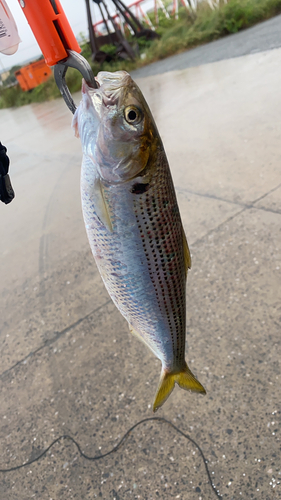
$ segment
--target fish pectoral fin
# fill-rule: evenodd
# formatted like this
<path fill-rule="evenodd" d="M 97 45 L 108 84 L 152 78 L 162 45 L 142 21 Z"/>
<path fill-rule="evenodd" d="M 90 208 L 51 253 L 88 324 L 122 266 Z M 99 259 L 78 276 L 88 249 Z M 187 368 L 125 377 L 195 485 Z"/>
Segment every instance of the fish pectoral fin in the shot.
<path fill-rule="evenodd" d="M 110 210 L 104 196 L 104 192 L 103 187 L 101 181 L 99 177 L 97 177 L 92 187 L 93 193 L 93 197 L 95 210 L 98 217 L 105 227 L 111 232 L 113 231 L 112 223 L 110 216 Z"/>
<path fill-rule="evenodd" d="M 183 243 L 184 255 L 185 271 L 187 276 L 188 269 L 192 268 L 191 267 L 191 258 L 189 249 L 185 233 L 184 234 L 184 230 L 183 233 Z"/>
<path fill-rule="evenodd" d="M 72 121 L 72 125 L 71 125 L 74 131 L 75 135 L 75 137 L 79 138 L 81 136 L 79 136 L 78 119 L 78 108 L 77 108 L 74 114 Z"/>
<path fill-rule="evenodd" d="M 192 373 L 186 363 L 183 370 L 179 372 L 168 372 L 162 368 L 162 370 L 158 387 L 155 399 L 153 406 L 153 411 L 156 412 L 165 402 L 173 390 L 176 382 L 181 388 L 194 392 L 198 392 L 204 394 L 206 393 L 205 389 Z"/>

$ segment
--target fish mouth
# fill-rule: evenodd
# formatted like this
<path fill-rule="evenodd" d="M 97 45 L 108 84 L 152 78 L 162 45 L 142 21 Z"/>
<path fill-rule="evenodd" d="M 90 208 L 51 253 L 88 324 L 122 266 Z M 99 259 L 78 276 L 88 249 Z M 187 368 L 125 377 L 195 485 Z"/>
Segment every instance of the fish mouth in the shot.
<path fill-rule="evenodd" d="M 129 74 L 125 71 L 117 71 L 113 73 L 111 72 L 102 71 L 97 74 L 96 80 L 100 86 L 101 88 L 102 86 L 105 92 L 109 92 L 117 90 L 121 87 L 123 87 L 127 85 L 132 80 Z"/>
<path fill-rule="evenodd" d="M 132 84 L 132 80 L 130 76 L 127 72 L 123 71 L 118 71 L 114 73 L 103 71 L 99 72 L 95 79 L 98 85 L 97 89 L 90 87 L 83 79 L 82 86 L 82 94 L 89 96 L 91 99 L 95 109 L 99 116 L 101 116 L 101 111 L 102 105 L 106 106 L 107 108 L 111 107 L 118 106 L 121 100 L 125 90 Z"/>

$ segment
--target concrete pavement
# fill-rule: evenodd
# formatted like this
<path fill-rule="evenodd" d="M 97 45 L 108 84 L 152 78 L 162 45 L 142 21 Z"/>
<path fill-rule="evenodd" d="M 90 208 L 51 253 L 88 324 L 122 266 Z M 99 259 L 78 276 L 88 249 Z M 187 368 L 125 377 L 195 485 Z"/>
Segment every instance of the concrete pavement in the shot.
<path fill-rule="evenodd" d="M 157 415 L 167 418 L 198 442 L 208 459 L 211 475 L 224 499 L 251 499 L 270 500 L 280 498 L 280 366 L 281 178 L 280 163 L 281 157 L 280 84 L 281 48 L 270 51 L 177 71 L 138 80 L 156 119 L 169 159 L 193 262 L 188 278 L 187 313 L 187 361 L 207 390 L 205 398 L 176 389 Z M 58 436 L 68 434 L 77 439 L 86 455 L 102 453 L 112 448 L 129 427 L 142 418 L 152 415 L 151 407 L 160 372 L 160 364 L 147 349 L 128 333 L 126 322 L 112 304 L 103 286 L 90 252 L 82 220 L 79 190 L 81 152 L 70 128 L 71 116 L 61 100 L 12 110 L 1 110 L 1 139 L 8 147 L 12 163 L 11 174 L 17 197 L 10 206 L 0 206 L 1 283 L 0 468 L 12 467 L 34 458 Z M 154 422 L 135 429 L 121 450 L 98 462 L 90 462 L 80 457 L 74 444 L 61 440 L 41 460 L 26 468 L 0 475 L 0 500 L 110 499 L 155 499 L 208 500 L 215 497 L 209 485 L 202 460 L 194 446 L 166 425 Z"/>

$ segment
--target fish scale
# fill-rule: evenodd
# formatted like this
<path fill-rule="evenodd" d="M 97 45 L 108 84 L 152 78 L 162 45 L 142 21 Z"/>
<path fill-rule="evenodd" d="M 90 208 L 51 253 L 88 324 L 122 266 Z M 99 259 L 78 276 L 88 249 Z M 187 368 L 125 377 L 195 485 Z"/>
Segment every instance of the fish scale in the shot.
<path fill-rule="evenodd" d="M 185 360 L 186 296 L 186 281 L 187 271 L 191 264 L 189 251 L 181 220 L 170 170 L 161 140 L 148 106 L 139 89 L 126 72 L 100 72 L 97 78 L 99 89 L 90 89 L 84 82 L 82 88 L 82 101 L 75 114 L 73 125 L 83 144 L 83 157 L 81 177 L 81 190 L 83 214 L 90 245 L 103 281 L 114 303 L 128 322 L 130 331 L 146 344 L 162 362 L 161 376 L 153 407 L 154 411 L 163 405 L 176 383 L 184 389 L 204 393 L 204 388 L 191 372 Z"/>
<path fill-rule="evenodd" d="M 154 287 L 161 316 L 166 318 L 166 328 L 168 328 L 172 343 L 173 358 L 165 357 L 166 367 L 174 368 L 168 364 L 176 358 L 178 363 L 184 360 L 185 328 L 185 276 L 182 243 L 182 227 L 175 194 L 168 170 L 166 164 L 159 163 L 152 186 L 140 199 L 134 199 L 134 210 L 147 262 L 149 275 Z"/>

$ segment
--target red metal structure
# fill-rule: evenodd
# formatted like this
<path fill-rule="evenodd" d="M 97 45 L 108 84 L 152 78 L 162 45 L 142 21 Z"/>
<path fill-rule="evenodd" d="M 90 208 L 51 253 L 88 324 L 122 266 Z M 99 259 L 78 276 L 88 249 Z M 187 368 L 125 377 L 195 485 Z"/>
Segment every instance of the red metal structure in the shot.
<path fill-rule="evenodd" d="M 92 60 L 102 62 L 109 59 L 107 54 L 100 49 L 102 45 L 110 43 L 116 46 L 116 53 L 119 57 L 127 59 L 127 58 L 134 59 L 137 51 L 137 43 L 130 44 L 126 38 L 123 28 L 125 24 L 129 29 L 132 35 L 136 39 L 143 37 L 149 40 L 155 39 L 159 36 L 155 31 L 153 26 L 149 19 L 142 10 L 140 6 L 141 0 L 135 0 L 131 7 L 136 7 L 136 16 L 131 9 L 121 0 L 111 0 L 117 14 L 110 15 L 108 4 L 109 0 L 92 0 L 98 6 L 102 19 L 101 23 L 97 23 L 93 26 L 90 4 L 90 0 L 85 0 L 86 3 L 90 43 L 92 54 Z M 102 30 L 95 32 L 96 27 L 103 23 L 107 32 L 107 35 L 104 34 L 97 36 Z M 139 20 L 141 14 L 150 28 L 145 28 Z M 109 28 L 111 23 L 113 31 Z"/>
<path fill-rule="evenodd" d="M 130 9 L 134 7 L 135 7 L 135 15 L 136 17 L 139 21 L 144 20 L 144 21 L 150 28 L 154 30 L 155 29 L 147 15 L 143 10 L 141 6 L 141 4 L 146 0 L 137 0 L 127 6 Z M 104 34 L 97 28 L 100 26 L 105 24 L 103 19 L 102 19 L 93 24 L 94 29 L 97 34 L 97 36 L 101 36 Z M 120 30 L 120 22 L 117 20 L 120 19 L 120 15 L 121 14 L 117 13 L 113 15 L 112 14 L 112 19 L 116 20 L 116 22 Z"/>

